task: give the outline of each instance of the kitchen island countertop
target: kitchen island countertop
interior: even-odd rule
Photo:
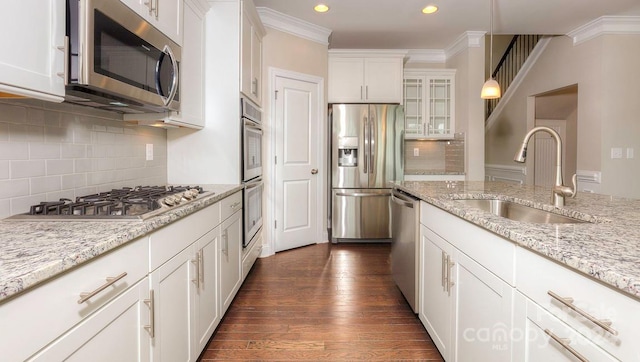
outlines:
[[[243,185],[202,185],[206,190],[214,193],[173,209],[144,221],[133,220],[129,221],[29,221],[4,220],[0,221],[0,301],[22,292],[79,265],[137,238],[145,235],[172,222],[206,207],[242,189]]]
[[[567,198],[565,207],[557,208],[550,204],[551,192],[549,188],[527,186],[500,182],[439,182],[405,181],[394,183],[394,187],[413,195],[424,201],[503,237],[521,246],[534,251],[568,267],[578,271],[604,283],[636,299],[640,299],[640,200],[630,199],[597,194],[579,193],[575,199]],[[566,224],[539,224],[509,220],[464,204],[454,200],[467,198],[486,199],[497,198],[512,201],[548,211],[580,219],[590,223]]]

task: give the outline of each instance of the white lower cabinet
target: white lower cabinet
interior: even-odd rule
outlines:
[[[511,328],[511,308],[513,296],[513,288],[426,227],[421,225],[421,247],[422,253],[420,311],[419,317],[445,360],[460,361],[474,361],[481,355],[483,360],[500,361],[509,361],[511,354],[511,342],[509,336]]]
[[[241,258],[243,230],[242,219],[242,209],[239,209],[227,219],[222,222],[221,227],[220,273],[221,306],[223,315],[229,307],[241,285],[242,281],[242,269]]]
[[[152,361],[191,361],[196,359],[199,352],[194,351],[192,328],[195,318],[193,305],[196,287],[192,280],[195,274],[194,266],[192,262],[195,254],[193,247],[189,247],[168,261],[150,274],[150,282],[154,297],[154,336],[152,342]]]
[[[197,273],[196,292],[194,309],[196,317],[195,324],[196,352],[200,353],[205,347],[219,323],[221,319],[221,314],[218,285],[219,250],[220,238],[220,227],[218,226],[196,242],[196,259]]]
[[[420,215],[421,224],[420,229],[421,250],[420,267],[420,310],[419,317],[444,359],[448,361],[473,361],[478,360],[497,361],[510,361],[512,352],[510,334],[512,327],[512,309],[514,289],[507,281],[512,282],[514,268],[515,246],[510,243],[465,221],[422,201]]]
[[[143,327],[149,324],[150,308],[143,302],[149,298],[148,279],[144,279],[75,327],[28,361],[102,361],[106,362],[117,361],[145,361],[149,360],[150,335]]]

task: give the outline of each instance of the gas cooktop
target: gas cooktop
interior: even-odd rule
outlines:
[[[4,220],[43,221],[105,220],[145,220],[151,217],[156,216],[173,208],[186,204],[204,196],[214,193],[205,191],[199,186],[137,186],[135,187],[126,187],[105,192],[78,197],[74,200],[66,199],[50,202],[42,202],[31,206],[29,212],[12,216]]]

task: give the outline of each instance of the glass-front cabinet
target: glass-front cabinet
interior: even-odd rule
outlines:
[[[404,74],[404,93],[403,102],[405,109],[405,139],[449,139],[454,137],[455,129],[454,103],[455,87],[455,70],[449,69],[436,69],[432,70],[416,69],[405,69]]]

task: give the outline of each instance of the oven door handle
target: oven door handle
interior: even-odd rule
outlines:
[[[262,186],[263,182],[261,179],[260,180],[248,182],[249,183],[245,183],[245,189],[247,190],[252,189],[257,187]]]

